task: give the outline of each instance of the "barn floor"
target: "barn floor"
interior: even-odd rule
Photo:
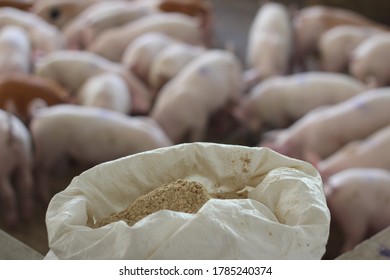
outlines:
[[[233,45],[236,53],[242,61],[244,61],[247,35],[250,25],[257,10],[259,1],[257,0],[213,0],[215,17],[214,21],[215,25],[214,41],[213,46],[223,48],[227,45]],[[22,224],[18,229],[10,230],[4,226],[4,222],[0,219],[0,228],[45,256],[49,249],[48,247],[47,234],[45,222],[45,218],[46,208],[38,205],[35,214],[35,219],[27,223]],[[62,190],[69,184],[72,178],[83,171],[79,168],[64,169],[53,174],[52,187],[53,194]],[[337,256],[337,251],[331,248],[326,257],[333,258]],[[337,248],[338,240],[330,242],[331,246]]]

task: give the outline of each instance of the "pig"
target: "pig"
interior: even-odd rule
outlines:
[[[265,128],[270,129],[285,128],[293,123],[315,108],[326,105],[334,105],[350,98],[366,90],[365,85],[361,82],[347,75],[342,74],[318,72],[314,72],[299,73],[287,76],[279,77],[272,77],[264,80],[249,91],[242,99],[239,106],[236,107],[235,114],[238,120],[251,131],[256,132],[260,131]]]
[[[320,107],[311,111],[288,128],[281,130],[273,134],[273,139],[261,141],[259,145],[271,148],[282,154],[304,160],[312,154],[315,154],[320,159],[326,158],[351,141],[365,138],[377,130],[386,126],[390,123],[390,114],[388,114],[388,106],[390,106],[390,88],[381,88],[366,91],[335,105]]]
[[[158,32],[163,33],[176,39],[190,44],[203,45],[205,44],[200,27],[199,21],[190,16],[177,13],[158,13],[154,14],[148,15],[117,28],[113,28],[98,35],[88,48],[89,51],[93,52],[113,61],[120,62],[126,48],[134,39],[143,34],[149,32]]]
[[[11,7],[26,11],[29,11],[32,7],[34,3],[34,1],[33,0],[29,1],[20,1],[7,0],[3,1],[0,1],[0,7]]]
[[[90,77],[106,72],[116,73],[122,76],[125,80],[131,93],[132,114],[147,114],[151,107],[152,94],[145,84],[136,77],[131,71],[127,71],[121,64],[113,62],[96,54],[87,51],[67,50],[61,50],[48,54],[37,61],[35,69],[35,74],[39,76],[52,79],[68,90],[73,100],[72,102],[76,102],[76,98],[77,92],[83,83]]]
[[[320,161],[313,157],[310,159],[312,164],[317,168],[321,175],[322,179],[326,182],[330,176],[349,168],[380,168],[390,170],[390,157],[388,156],[390,151],[390,123],[386,126],[376,131],[366,138],[364,139],[352,141],[348,143],[328,157]]]
[[[177,76],[164,85],[158,94],[150,115],[154,119],[159,123],[168,136],[175,144],[187,141],[194,142],[203,140],[205,136],[210,115],[228,104],[237,102],[242,94],[242,67],[237,57],[229,51],[213,49],[205,52],[187,64]]]
[[[32,170],[32,163],[33,157],[31,136],[26,126],[15,116],[10,113],[0,109],[0,195],[2,210],[6,224],[11,228],[15,227],[19,224],[20,218],[27,219],[32,217],[34,206],[34,196]]]
[[[167,46],[157,54],[151,64],[148,77],[148,85],[156,92],[158,92],[164,84],[173,78],[191,61],[197,57],[201,54],[206,51],[206,47],[197,46],[180,42],[175,42]]]
[[[113,28],[129,23],[144,16],[157,12],[155,5],[153,5],[148,1],[114,1],[116,2],[108,1],[100,1],[86,8],[68,24],[63,29],[64,34],[68,47],[72,49],[86,49],[98,35],[107,30]]]
[[[305,63],[306,58],[314,54],[318,51],[318,42],[324,32],[334,27],[342,25],[347,25],[364,26],[387,30],[387,27],[355,12],[341,8],[333,7],[329,7],[318,5],[306,7],[295,13],[293,19],[294,41],[295,41],[294,52],[294,63],[303,71],[307,70]]]
[[[121,62],[126,68],[130,70],[142,80],[146,83],[148,78],[151,65],[157,55],[166,47],[175,41],[173,38],[162,33],[149,32],[139,36],[132,41],[126,48],[122,57]]]
[[[0,74],[9,73],[29,73],[31,68],[31,46],[30,41],[27,34],[24,29],[20,27],[12,25],[2,27],[0,30]]]
[[[332,175],[325,186],[325,191],[327,203],[332,217],[340,227],[345,239],[340,252],[344,253],[352,249],[361,242],[389,226],[390,226],[390,172],[386,170],[374,168],[350,168]]]
[[[390,67],[388,58],[390,58],[390,32],[373,36],[365,40],[353,51],[349,67],[351,75],[363,81],[372,87],[381,87],[390,85]]]
[[[49,186],[49,174],[60,160],[69,157],[80,163],[93,165],[125,156],[158,148],[169,146],[173,144],[157,123],[149,117],[138,117],[130,116],[107,109],[69,104],[50,106],[39,110],[30,123],[30,128],[35,149],[34,161],[36,185],[43,201],[48,202],[52,196]]]
[[[69,94],[66,90],[53,80],[29,74],[13,73],[15,74],[5,74],[0,77],[0,108],[10,112],[27,125],[30,121],[35,111],[36,110],[42,107],[50,106],[67,102],[69,98]]]
[[[358,45],[366,39],[376,34],[385,32],[383,30],[379,29],[362,26],[342,25],[330,29],[324,32],[322,36],[320,37],[318,45],[321,68],[323,71],[336,72],[343,72],[347,73],[351,54]]]
[[[63,36],[59,29],[52,25],[48,23],[38,16],[32,13],[14,8],[10,7],[0,8],[0,27],[7,25],[14,25],[18,26],[22,28],[27,32],[30,41],[34,56],[39,56],[50,52],[56,50],[65,48],[65,41]]]
[[[82,0],[84,1],[76,0],[38,0],[32,5],[31,12],[39,16],[49,23],[55,26],[60,29],[64,28],[68,23],[90,5],[91,5],[99,2],[103,0]]]
[[[131,95],[125,81],[119,74],[106,72],[91,77],[86,80],[79,90],[77,95],[78,99],[78,103],[84,106],[91,106],[109,109],[126,114],[131,114]]]
[[[246,77],[253,76],[253,78],[248,78],[248,87],[265,78],[273,76],[277,76],[287,74],[289,70],[290,60],[292,49],[292,29],[290,21],[290,17],[287,8],[282,4],[274,2],[267,2],[260,7],[254,19],[249,31],[248,40],[246,60],[247,67],[252,70],[245,73]]]
[[[211,2],[212,1],[204,0],[160,0],[158,4],[158,9],[165,12],[178,12],[186,14],[195,17],[199,17],[201,24],[201,28],[203,31],[206,46],[210,47],[212,42],[212,33],[214,24],[213,13],[213,6]]]

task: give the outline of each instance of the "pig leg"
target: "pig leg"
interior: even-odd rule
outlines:
[[[34,172],[35,184],[39,199],[46,205],[48,204],[51,198],[50,183],[50,176],[53,166],[58,162],[59,162],[63,154],[60,144],[56,149],[49,146],[51,145],[46,145],[48,151],[49,149],[51,153],[47,152],[45,153],[44,149],[41,148],[46,146],[44,145],[36,147],[36,152],[34,164]],[[41,142],[41,144],[45,144],[45,142]],[[39,143],[39,141],[36,142]]]
[[[197,114],[196,117],[196,122],[192,127],[189,136],[189,141],[192,142],[202,141],[205,137],[208,123],[208,120],[207,115],[203,114]]]
[[[131,114],[141,114],[145,115],[149,113],[152,104],[152,94],[145,84],[140,80],[131,72],[124,73],[120,73],[122,77],[123,77],[129,88],[131,93],[132,103],[131,101],[132,107]]]
[[[4,176],[6,177],[1,178],[0,185],[0,195],[1,203],[3,206],[2,212],[6,214],[4,215],[6,224],[11,228],[15,228],[18,223],[18,217],[17,204],[15,192],[8,177]]]
[[[18,190],[21,211],[22,218],[27,220],[31,218],[33,213],[34,206],[33,185],[33,180],[31,172],[28,165],[23,165],[25,166],[20,166],[16,172],[16,180],[15,184]]]
[[[340,222],[340,226],[344,235],[345,240],[340,253],[344,253],[353,249],[354,247],[365,239],[366,231],[366,220],[356,213],[353,219],[342,219]],[[345,213],[340,213],[341,215],[345,215]]]

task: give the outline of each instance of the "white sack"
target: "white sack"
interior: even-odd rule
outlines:
[[[316,169],[308,163],[283,156],[267,148],[253,148],[241,146],[204,143],[191,143],[178,145],[137,154],[101,164],[75,177],[67,188],[53,197],[47,210],[46,221],[48,231],[49,245],[54,254],[61,259],[320,259],[324,253],[329,233],[330,217],[323,191],[321,178]],[[211,192],[222,191],[236,191],[248,186],[254,188],[248,195],[249,199],[233,199],[229,200],[211,199],[195,214],[190,214],[164,210],[151,214],[130,227],[123,220],[95,229],[90,227],[95,221],[124,209],[137,198],[164,184],[169,183],[178,179],[194,180],[202,184]]]

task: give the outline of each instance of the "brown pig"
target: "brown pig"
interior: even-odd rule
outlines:
[[[12,113],[26,124],[28,124],[36,109],[45,106],[50,106],[67,102],[69,98],[69,94],[66,90],[53,80],[33,75],[23,74],[8,74],[0,76],[0,108],[1,108]]]

